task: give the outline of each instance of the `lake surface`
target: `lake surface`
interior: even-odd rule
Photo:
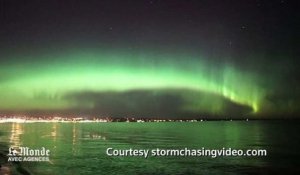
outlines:
[[[0,152],[2,156],[0,163],[4,164],[9,146],[24,146],[32,148],[39,148],[44,147],[50,150],[50,162],[23,162],[17,165],[10,163],[6,164],[11,165],[10,170],[14,174],[23,174],[15,166],[20,166],[26,170],[25,174],[49,175],[62,174],[68,175],[85,174],[155,174],[163,175],[164,174],[280,174],[287,173],[300,174],[300,163],[299,159],[300,153],[300,121],[206,121],[193,123],[177,122],[153,123],[4,123],[0,124]],[[215,158],[207,157],[178,157],[174,156],[166,157],[129,157],[107,156],[106,149],[110,147],[117,149],[152,149],[156,148],[165,149],[182,149],[186,148],[195,149],[199,149],[203,147],[210,149],[232,148],[235,149],[267,149],[267,156],[261,157],[219,157]]]

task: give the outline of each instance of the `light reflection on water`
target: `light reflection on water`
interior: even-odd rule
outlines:
[[[56,140],[57,132],[57,126],[58,124],[57,123],[53,123],[52,126],[51,136],[53,137],[54,141]]]
[[[299,162],[298,158],[299,154],[299,123],[293,123],[283,124],[279,122],[274,122],[266,123],[257,121],[247,122],[243,121],[237,122],[231,122],[219,121],[217,122],[185,123],[29,123],[25,124],[19,123],[8,123],[0,124],[0,133],[4,133],[0,138],[2,142],[6,142],[10,146],[27,146],[31,148],[36,148],[45,147],[51,151],[50,162],[28,163],[23,163],[23,166],[29,169],[32,174],[130,174],[223,174],[224,172],[228,174],[248,174],[260,172],[278,171],[278,167],[287,171],[293,170],[295,164]],[[136,148],[140,149],[169,148],[179,149],[188,148],[200,148],[204,147],[210,149],[232,148],[237,149],[268,149],[268,157],[221,157],[213,159],[209,157],[152,157],[145,159],[142,157],[109,157],[104,153],[109,146],[118,149]],[[292,138],[287,144],[286,140],[288,137]]]
[[[11,133],[9,141],[11,147],[17,147],[21,146],[22,143],[21,142],[20,138],[23,133],[24,133],[23,129],[23,125],[19,123],[12,123],[11,130],[11,132],[9,133]]]

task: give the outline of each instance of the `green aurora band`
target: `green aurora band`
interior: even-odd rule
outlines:
[[[215,94],[223,97],[235,103],[250,107],[254,113],[259,113],[262,102],[266,93],[265,89],[259,85],[260,81],[259,76],[251,72],[242,71],[229,64],[211,64],[198,56],[174,54],[131,54],[119,52],[107,53],[109,52],[76,52],[57,55],[35,55],[41,61],[31,61],[17,63],[13,62],[1,65],[0,98],[6,100],[0,104],[0,110],[63,109],[72,108],[75,104],[64,98],[65,95],[73,92],[88,91],[98,92],[113,91],[120,92],[139,89],[187,89]],[[188,107],[196,111],[198,106],[196,97],[186,96],[187,100],[194,101],[195,105]]]

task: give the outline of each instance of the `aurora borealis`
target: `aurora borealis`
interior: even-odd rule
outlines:
[[[249,1],[230,4],[221,1],[216,3],[191,1],[154,1],[134,1],[126,3],[120,1],[86,2],[62,2],[54,1],[45,3],[21,1],[16,4],[4,0],[1,5],[3,26],[1,30],[0,55],[1,60],[0,71],[0,112],[5,113],[68,113],[118,116],[167,117],[195,117],[203,115],[217,116],[249,117],[282,116],[280,115],[295,116],[299,113],[299,67],[296,60],[298,56],[296,31],[299,26],[293,16],[296,13],[292,1],[281,2]],[[240,15],[235,14],[235,10],[239,10]]]

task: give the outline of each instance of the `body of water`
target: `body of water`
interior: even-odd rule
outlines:
[[[85,174],[157,174],[161,175],[166,174],[267,174],[300,173],[300,163],[299,159],[300,153],[300,123],[295,121],[206,121],[193,123],[177,122],[151,123],[4,123],[0,124],[0,162],[3,168],[7,168],[6,172],[13,174],[27,174],[48,175],[63,174],[68,175]],[[203,147],[207,149],[220,149],[224,148],[241,149],[245,150],[250,149],[267,149],[267,156],[261,157],[219,157],[215,158],[207,157],[180,157],[176,156],[160,157],[133,157],[107,156],[106,149],[110,147],[116,149],[154,149],[158,148],[163,149],[200,149]],[[50,162],[30,162],[12,163],[6,162],[8,150],[12,145],[16,147],[23,146],[34,148],[39,148],[44,147],[50,150]]]

